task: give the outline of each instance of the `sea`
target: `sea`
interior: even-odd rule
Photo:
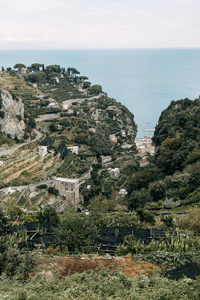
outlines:
[[[0,67],[12,67],[17,63],[22,63],[27,66],[33,63],[44,63],[45,65],[58,64],[65,68],[72,67],[76,68],[82,76],[87,76],[92,84],[97,84],[101,85],[104,92],[124,105],[134,114],[134,119],[138,127],[137,137],[139,138],[148,135],[152,135],[152,133],[144,130],[154,129],[163,110],[167,108],[171,101],[188,98],[192,100],[199,97],[200,93],[200,49],[191,49],[129,49],[107,50],[18,50],[0,51]]]

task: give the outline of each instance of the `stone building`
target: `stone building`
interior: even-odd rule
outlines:
[[[76,207],[80,204],[79,201],[79,180],[77,179],[72,179],[56,177],[53,177],[50,184],[59,191],[59,195],[63,197],[66,201],[67,199],[67,205]]]
[[[38,149],[38,153],[41,159],[42,158],[47,154],[47,146],[39,146]]]
[[[104,155],[101,156],[102,164],[104,164],[112,161],[112,157],[110,156],[102,156]]]

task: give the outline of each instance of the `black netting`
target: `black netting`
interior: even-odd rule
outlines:
[[[196,276],[200,276],[200,270],[198,266],[197,262],[192,262],[172,270],[170,270],[166,272],[166,276],[173,280],[178,280],[184,277],[185,276],[192,279],[196,279]]]

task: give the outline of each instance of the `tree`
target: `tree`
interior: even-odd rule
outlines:
[[[90,205],[89,203],[88,208],[90,212],[90,217],[93,223],[99,225],[99,220],[107,213],[109,209],[110,203],[106,198],[101,195],[98,195],[90,200]]]
[[[14,69],[18,69],[16,70],[21,71],[22,68],[26,68],[26,66],[25,65],[21,63],[17,63],[16,65],[15,63]]]
[[[49,130],[52,132],[58,131],[57,130],[56,122],[51,122],[49,126]]]
[[[0,118],[2,118],[3,119],[5,115],[5,112],[4,111],[0,111]]]
[[[139,191],[136,191],[132,192],[130,196],[128,198],[128,206],[130,210],[135,209],[135,210],[139,208],[143,208],[147,202],[152,202],[153,200],[153,199],[149,193],[149,192],[143,189]]]
[[[95,234],[96,230],[95,226],[91,225],[91,224],[88,217],[84,214],[80,214],[71,212],[68,212],[63,215],[61,223],[59,225],[58,229],[56,229],[56,236],[59,243],[60,244],[65,244],[68,248],[69,251],[74,252],[80,251],[81,252],[89,252],[92,241],[91,236]]]
[[[149,188],[150,195],[152,196],[154,201],[159,201],[159,200],[164,198],[165,194],[166,185],[165,184],[163,181],[158,181],[156,182],[150,183]]]
[[[54,83],[55,86],[55,83],[56,77],[60,77],[60,73],[52,72],[47,75],[47,79],[51,79]]]
[[[189,179],[188,184],[190,188],[191,193],[192,192],[200,186],[200,170],[195,170],[197,171],[192,172]]]
[[[0,224],[5,224],[7,220],[6,215],[6,210],[5,206],[1,203],[0,204]]]
[[[134,190],[138,190],[142,188],[148,188],[149,183],[159,179],[163,177],[163,175],[160,170],[160,169],[155,166],[151,164],[148,164],[145,168],[144,166],[142,170],[137,172],[130,180],[128,184],[127,190],[130,195]]]
[[[80,76],[80,78],[79,76],[80,80],[84,82],[84,81],[89,79],[88,78],[87,76]]]
[[[48,191],[50,194],[54,194],[56,196],[60,195],[59,194],[59,192],[56,188],[52,187],[50,187],[49,186]]]
[[[46,72],[49,73],[55,72],[60,74],[61,70],[60,65],[48,65],[50,66],[46,66]]]
[[[40,71],[41,69],[42,67],[43,69],[43,64],[37,63],[33,63],[31,66],[32,71],[37,72],[35,71]]]
[[[102,86],[100,85],[92,85],[90,89],[91,91],[98,94],[102,92]]]
[[[189,210],[187,215],[185,219],[183,219],[181,226],[181,227],[189,229],[193,231],[194,233],[199,235],[200,231],[200,208],[198,207],[193,207],[193,208]]]
[[[86,81],[83,83],[83,88],[85,89],[90,87],[91,83],[92,82]]]
[[[35,222],[39,221],[38,220],[38,217],[36,212],[30,212],[28,213],[23,213],[20,218],[20,222],[22,222],[24,224]]]
[[[162,223],[163,222],[167,229],[172,228],[173,228],[173,224],[174,226],[173,221],[173,217],[169,215],[165,216],[162,216],[161,219]]]
[[[76,78],[76,75],[80,74],[80,73],[77,69],[69,67],[67,70],[68,74],[71,75],[75,76]]]
[[[22,214],[23,212],[18,206],[14,205],[10,206],[9,205],[8,212],[7,210],[8,215],[11,220],[15,220],[19,218]]]
[[[153,226],[155,223],[155,217],[151,212],[147,210],[139,209],[137,212],[141,222],[143,223],[143,222],[152,224]]]
[[[48,206],[44,206],[46,207],[42,210],[41,210],[37,213],[37,217],[40,223],[41,222],[46,222],[59,223],[59,216],[54,207]]]
[[[31,73],[26,76],[26,80],[34,83],[38,83],[42,82],[46,75],[44,72],[38,71],[40,72]]]
[[[29,116],[27,123],[28,126],[32,128],[35,128],[36,127],[36,123],[34,118]]]

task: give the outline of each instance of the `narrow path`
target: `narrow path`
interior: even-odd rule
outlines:
[[[70,99],[66,100],[62,102],[62,105],[68,105],[68,107],[73,103],[77,102],[80,103],[84,102],[86,99],[89,100],[100,99],[98,98],[102,97],[102,93],[99,94],[99,95],[91,97],[78,98]],[[53,114],[48,114],[38,115],[38,117],[34,120],[37,122],[41,122],[47,120],[56,119],[60,117],[60,113],[51,113]]]
[[[42,137],[42,133],[38,132],[40,131],[35,130],[35,132],[37,135],[35,139],[28,142],[27,142],[20,144],[14,145],[14,146],[7,149],[3,148],[0,148],[0,157],[4,156],[5,155],[10,155],[16,151],[18,149],[24,146],[34,142],[38,140]]]
[[[70,106],[72,103],[76,102],[80,103],[86,100],[87,98],[87,100],[91,100],[98,99],[102,97],[102,93],[100,93],[100,94],[96,96],[90,97],[79,98],[66,100],[61,103],[64,105],[66,104]]]

